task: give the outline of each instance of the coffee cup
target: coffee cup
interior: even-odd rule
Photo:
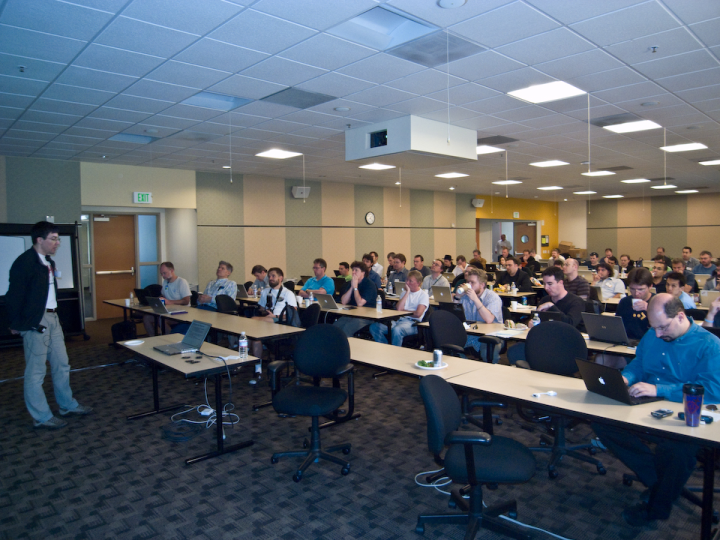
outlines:
[[[699,426],[703,401],[704,391],[704,387],[699,384],[693,384],[689,383],[683,385],[683,401],[686,425],[691,427],[695,427]]]
[[[130,299],[125,299],[125,305],[126,307],[130,307],[131,306],[131,302]]]
[[[518,305],[518,302],[516,301],[511,301],[511,308],[513,309],[517,309]]]
[[[297,304],[298,306],[302,306],[303,304],[303,297],[299,295],[296,296]]]

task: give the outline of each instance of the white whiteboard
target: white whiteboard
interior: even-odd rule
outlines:
[[[32,246],[30,236],[0,236],[0,295],[6,295],[9,285],[9,272],[12,265],[16,258]],[[54,257],[56,265],[56,269],[61,272],[61,278],[57,279],[58,289],[74,289],[74,277],[72,267],[71,236],[67,235],[60,235],[61,243]]]

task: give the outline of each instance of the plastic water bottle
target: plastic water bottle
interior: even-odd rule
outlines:
[[[382,311],[382,299],[380,295],[378,295],[376,299],[376,311],[379,313],[383,312]]]
[[[239,356],[242,361],[248,358],[249,350],[248,344],[248,340],[245,332],[243,331],[240,336],[239,341]]]
[[[389,294],[393,294],[393,286],[392,281],[388,281],[387,292]]]
[[[129,296],[130,305],[134,305],[134,293],[130,291]]]
[[[511,292],[512,294],[516,294],[517,292],[517,286],[515,282],[512,282],[511,287]]]
[[[540,324],[541,322],[537,312],[535,312],[535,313],[532,320],[533,324],[533,326],[536,326]]]
[[[310,293],[309,299],[312,304],[315,300],[314,295],[312,291],[310,291],[309,295]]]

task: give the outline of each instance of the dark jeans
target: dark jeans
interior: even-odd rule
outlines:
[[[649,519],[667,519],[670,515],[673,503],[679,496],[685,484],[691,475],[696,465],[696,457],[699,447],[690,443],[671,440],[644,434],[641,438],[633,433],[616,427],[593,423],[592,428],[607,448],[630,469],[636,474],[642,483],[650,489],[648,514]],[[654,453],[642,440],[656,444]]]

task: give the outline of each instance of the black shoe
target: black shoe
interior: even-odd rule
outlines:
[[[626,509],[622,512],[622,516],[626,523],[633,527],[646,527],[652,525],[655,520],[648,518],[648,506],[645,502],[640,504]]]

